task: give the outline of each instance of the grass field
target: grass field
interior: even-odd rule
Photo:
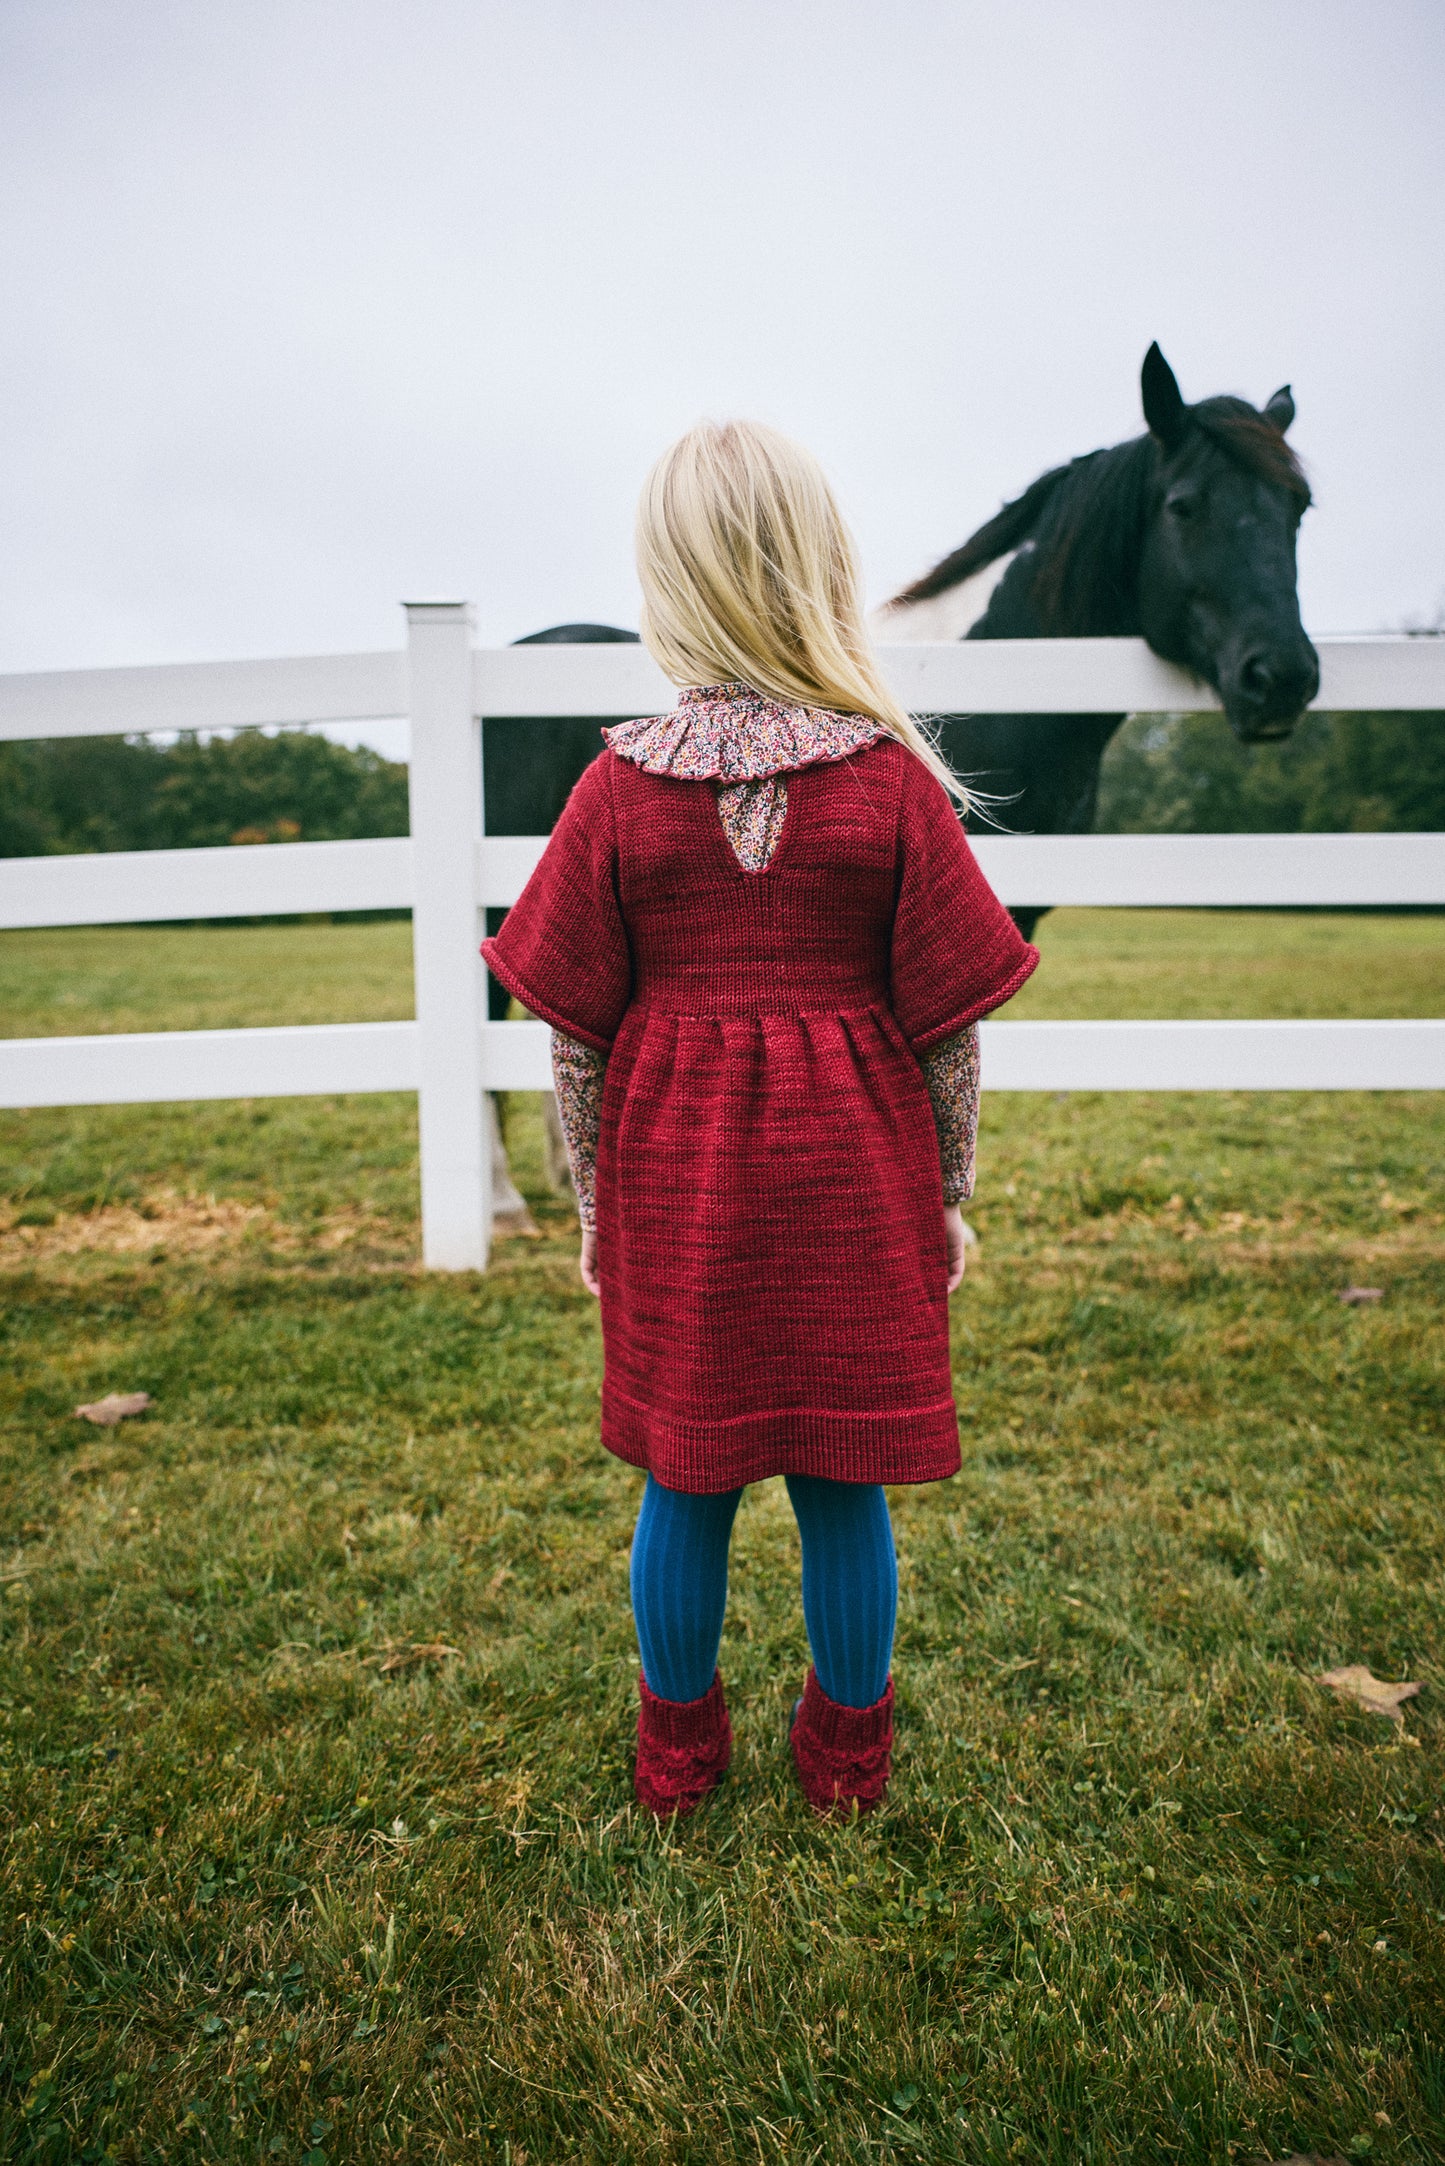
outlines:
[[[485,1278],[431,1278],[415,1268],[414,1109],[407,1099],[0,1113],[0,1580],[0,2155],[20,2161],[710,2160],[1245,2161],[1308,2152],[1422,2164],[1445,2155],[1445,1874],[1440,1301],[1445,1110],[1430,1096],[1075,1097],[986,1100],[976,1222],[981,1258],[954,1304],[964,1469],[951,1484],[893,1494],[902,1569],[897,1776],[885,1810],[854,1828],[816,1823],[796,1795],[782,1733],[804,1667],[795,1537],[779,1483],[754,1489],[739,1516],[724,1661],[739,1742],[731,1778],[691,1824],[658,1830],[629,1801],[635,1677],[625,1567],[638,1481],[595,1444],[600,1345],[564,1204],[544,1191],[535,1101],[513,1099],[508,1119],[542,1237],[505,1243]],[[1046,962],[1020,1014],[1405,1014],[1438,1011],[1445,920],[1060,912],[1042,930]],[[18,1033],[376,1017],[408,1013],[407,927],[390,924],[0,935],[0,1030]],[[1350,1661],[1425,1684],[1401,1728],[1333,1701],[1316,1674]],[[76,1403],[130,1388],[154,1394],[150,1414],[107,1432],[72,1418]],[[1342,1305],[1348,1282],[1381,1288],[1378,1304]]]

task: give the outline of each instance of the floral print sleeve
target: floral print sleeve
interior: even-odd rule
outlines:
[[[552,1035],[552,1065],[555,1090],[582,1227],[587,1231],[595,1228],[595,1180],[601,1104],[607,1061],[607,1055],[555,1029]]]
[[[961,1031],[926,1050],[921,1057],[921,1067],[930,1098],[939,1140],[945,1204],[963,1203],[973,1194],[980,1085],[978,1025],[970,1023]]]

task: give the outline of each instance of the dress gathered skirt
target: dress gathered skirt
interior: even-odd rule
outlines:
[[[495,974],[535,1015],[608,1054],[597,1161],[597,1240],[605,1357],[601,1441],[672,1489],[712,1493],[788,1472],[876,1484],[939,1480],[959,1467],[958,1423],[950,1373],[942,1190],[937,1135],[917,1055],[1010,997],[1038,961],[984,881],[945,791],[912,754],[891,739],[790,774],[781,838],[761,871],[744,870],[727,845],[711,784],[647,772],[608,750],[584,773],[527,888],[483,953]]]

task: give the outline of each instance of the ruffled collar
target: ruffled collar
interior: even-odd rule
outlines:
[[[887,734],[883,725],[868,717],[780,703],[740,682],[682,689],[677,708],[666,714],[628,720],[603,731],[611,749],[648,773],[731,782],[758,780],[822,762],[843,759]]]

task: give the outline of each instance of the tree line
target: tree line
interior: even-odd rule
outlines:
[[[1134,715],[1126,722],[1105,754],[1096,827],[1102,832],[1258,832],[1437,831],[1445,828],[1445,715],[1432,713],[1365,713],[1307,713],[1288,739],[1274,745],[1242,746],[1221,715]]]
[[[0,744],[0,856],[179,848],[405,835],[408,831],[407,769],[367,748],[348,748],[309,732],[245,730],[227,738],[184,735],[164,745],[145,738],[58,739]]]
[[[246,730],[229,737],[182,736],[164,745],[142,738],[61,739],[0,744],[0,857],[403,835],[408,831],[407,770],[367,748],[348,748],[307,732]],[[1241,747],[1220,715],[1134,716],[1120,730],[1104,759],[1097,826],[1103,832],[1257,832],[1445,829],[1445,717],[1437,714],[1309,714],[1283,744]]]

